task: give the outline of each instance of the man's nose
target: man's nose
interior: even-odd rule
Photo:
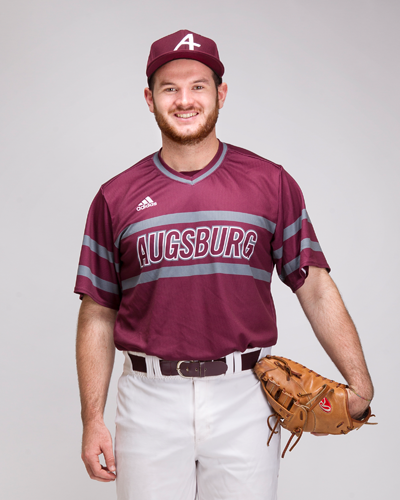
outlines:
[[[190,106],[193,102],[193,96],[190,90],[191,89],[181,88],[178,93],[177,98],[177,105],[184,107],[186,107]]]

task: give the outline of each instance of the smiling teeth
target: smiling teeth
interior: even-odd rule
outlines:
[[[196,116],[197,113],[189,113],[185,114],[177,114],[178,117],[183,118],[188,118],[194,116]]]

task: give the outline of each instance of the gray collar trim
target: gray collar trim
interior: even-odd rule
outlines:
[[[186,184],[193,185],[201,181],[213,173],[221,164],[225,157],[227,150],[227,145],[223,142],[223,149],[220,157],[214,166],[209,170],[195,179],[186,178],[186,179],[174,174],[165,168],[162,164],[158,156],[158,152],[154,154],[153,159],[154,163],[159,170],[166,176],[173,180]]]

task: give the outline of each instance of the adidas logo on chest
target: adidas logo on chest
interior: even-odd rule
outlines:
[[[140,203],[139,203],[136,209],[138,211],[145,210],[143,209],[149,208],[158,204],[155,202],[151,199],[152,198],[148,196]]]

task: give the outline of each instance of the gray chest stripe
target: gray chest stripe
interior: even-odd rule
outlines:
[[[214,166],[209,170],[195,179],[185,178],[180,177],[167,170],[162,164],[158,156],[158,152],[153,155],[153,161],[156,166],[164,175],[173,180],[186,184],[193,185],[203,180],[214,172],[221,164],[225,157],[227,150],[227,145],[223,142],[223,149],[220,157]]]
[[[268,231],[273,234],[275,230],[276,224],[266,218],[259,216],[245,213],[229,211],[200,211],[193,212],[170,214],[156,217],[135,223],[130,225],[122,231],[115,242],[115,246],[119,248],[121,240],[126,238],[140,231],[147,230],[159,226],[170,225],[184,223],[212,222],[215,221],[240,222],[260,227]]]
[[[204,275],[219,274],[239,275],[244,276],[250,276],[261,281],[270,282],[272,274],[264,270],[251,267],[247,265],[215,262],[208,264],[200,264],[181,266],[164,267],[150,271],[144,272],[137,276],[127,279],[122,282],[122,289],[125,290],[136,287],[137,285],[152,282],[162,278],[168,278],[196,276]]]

